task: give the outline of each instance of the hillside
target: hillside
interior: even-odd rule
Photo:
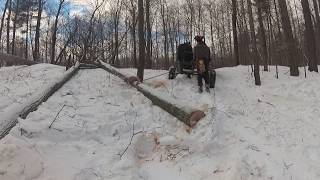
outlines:
[[[168,179],[176,180],[213,179],[225,179],[229,180],[244,179],[319,179],[320,166],[318,165],[320,154],[318,133],[320,128],[319,117],[320,110],[319,74],[308,74],[308,79],[289,77],[287,68],[280,68],[280,80],[274,77],[274,69],[270,72],[261,72],[262,88],[252,85],[254,80],[247,67],[242,66],[235,68],[224,68],[218,70],[216,89],[210,93],[197,94],[196,78],[188,79],[180,74],[176,80],[170,81],[164,76],[145,82],[168,96],[198,107],[205,111],[207,116],[192,130],[170,115],[152,104],[149,100],[117,78],[100,69],[81,71],[37,110],[30,114],[26,120],[20,120],[17,126],[0,143],[0,179],[105,179],[118,180],[132,179],[136,180],[145,179],[153,180]],[[148,70],[145,76],[150,77],[164,72]],[[18,90],[10,87],[10,94],[16,96]],[[129,74],[135,72],[129,68],[121,70]],[[15,71],[17,67],[10,69],[5,69],[7,73]],[[51,74],[61,72],[58,67]],[[52,122],[52,129],[48,128]]]

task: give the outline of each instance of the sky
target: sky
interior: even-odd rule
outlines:
[[[0,0],[0,10],[2,10],[3,9],[5,4],[5,0]]]
[[[74,4],[79,5],[87,5],[88,3],[89,2],[93,0],[71,0]]]

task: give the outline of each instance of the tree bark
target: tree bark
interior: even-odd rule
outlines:
[[[237,24],[237,5],[236,0],[232,0],[232,25],[233,33],[234,49],[234,53],[235,65],[239,65],[240,64],[239,55],[239,46],[238,41]]]
[[[133,0],[129,1],[131,2],[131,11],[132,17],[131,28],[130,26],[131,30],[132,41],[133,49],[132,58],[134,65],[135,69],[136,68],[138,67],[137,56],[137,51],[136,34],[136,27],[137,23],[136,12],[136,7],[134,5]]]
[[[268,53],[266,39],[266,35],[265,28],[263,23],[262,10],[262,3],[263,1],[259,0],[257,2],[257,8],[258,20],[261,33],[260,36],[261,34],[262,48],[263,52],[262,57],[264,67],[264,71],[268,71]]]
[[[38,0],[38,11],[37,20],[36,29],[35,40],[35,44],[33,53],[33,57],[34,61],[37,61],[38,62],[40,58],[40,30],[42,15],[43,7],[43,3],[42,1],[44,0]]]
[[[293,36],[292,28],[290,22],[287,6],[286,0],[278,0],[279,4],[281,18],[284,32],[285,39],[285,43],[287,48],[289,61],[290,71],[290,75],[293,76],[299,76],[298,61],[297,50],[298,50],[294,39]]]
[[[169,55],[168,48],[169,50],[168,44],[168,40],[167,23],[165,18],[166,14],[165,11],[165,6],[163,3],[161,6],[162,25],[163,27],[164,44],[164,55],[165,63],[165,67],[168,68],[170,63],[169,62]]]
[[[152,67],[152,59],[151,54],[152,48],[151,43],[152,45],[152,29],[150,21],[150,0],[146,0],[146,21],[147,37],[147,41],[146,54],[147,52],[146,57],[146,67],[147,69],[151,69]]]
[[[8,10],[9,10],[7,18],[7,54],[10,54],[10,22],[11,18],[12,6],[12,0],[9,0],[9,5]]]
[[[137,76],[142,82],[144,78],[145,54],[145,39],[144,16],[144,4],[143,0],[138,0],[138,27],[139,45],[139,63],[138,67]]]
[[[248,10],[249,20],[250,28],[251,40],[253,48],[254,68],[255,85],[259,86],[261,85],[260,74],[259,62],[257,46],[256,41],[256,37],[254,25],[254,22],[252,10],[252,4],[251,0],[247,0]]]
[[[305,22],[305,38],[307,54],[309,65],[309,71],[313,71],[318,72],[318,69],[316,57],[316,48],[315,35],[314,31],[311,17],[311,13],[309,3],[307,0],[302,0],[301,3],[303,9],[303,13]]]
[[[27,10],[27,14],[26,25],[25,42],[25,58],[28,59],[28,55],[29,51],[28,52],[28,47],[29,41],[28,43],[29,39],[28,35],[29,29],[29,22],[30,14],[29,16],[30,10],[30,5]]]
[[[19,14],[19,1],[21,0],[16,0],[15,14],[13,22],[14,23],[13,27],[13,31],[12,44],[12,54],[15,55],[16,55],[15,47],[16,47],[15,43],[16,37],[16,32],[17,18]]]
[[[319,9],[318,4],[316,0],[313,0],[314,9],[315,13],[316,21],[315,25],[316,29],[315,34],[317,40],[316,42],[317,58],[316,56],[317,60],[317,65],[320,61],[320,58],[319,60],[320,54],[320,20]]]
[[[3,12],[1,20],[0,31],[0,43],[2,43],[2,34],[3,30],[4,22],[5,17],[8,6],[8,4],[10,0],[6,0],[6,1]]]

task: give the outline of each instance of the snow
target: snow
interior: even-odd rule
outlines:
[[[61,67],[48,64],[38,64],[31,66],[22,66],[4,67],[0,68],[0,112],[9,106],[13,104],[22,104],[27,99],[32,96],[34,92],[35,92],[62,73],[65,68]]]
[[[27,92],[32,96],[28,97],[23,97],[21,101],[17,103],[15,103],[9,106],[2,111],[0,111],[0,132],[1,136],[11,127],[16,123],[18,117],[29,110],[27,108],[36,104],[43,101],[49,92],[61,82],[69,75],[67,74],[73,73],[73,72],[75,68],[74,66],[64,73],[54,72],[51,74],[56,75],[51,77],[50,81],[46,80],[46,82],[41,84],[42,86],[37,88],[39,89],[35,92]],[[17,89],[13,90],[13,92],[18,92],[14,90],[17,90],[21,90],[19,88]],[[30,83],[33,85],[38,85],[39,87],[39,84],[35,83],[36,84]],[[10,88],[7,88],[9,92],[10,92]],[[52,66],[50,65],[43,65],[46,66]],[[79,65],[80,64],[75,65],[78,67]],[[20,75],[19,75],[19,77],[24,77]],[[25,81],[23,82],[26,82],[26,78]],[[29,74],[31,74],[30,71]]]
[[[0,134],[15,122],[19,114],[26,105],[38,91],[42,89],[49,84],[49,82],[53,80],[62,73],[64,68],[47,64],[39,64],[32,66],[20,66],[6,67],[0,68],[0,130]]]
[[[0,143],[0,179],[59,179],[63,180],[78,179],[138,180],[142,179],[155,180],[166,179],[171,180],[217,179],[221,180],[292,179],[320,179],[320,141],[318,133],[320,129],[320,93],[319,74],[309,73],[307,79],[303,77],[289,77],[287,68],[280,67],[280,79],[276,79],[274,67],[270,72],[261,72],[262,87],[254,87],[254,80],[247,67],[242,66],[234,68],[225,68],[217,70],[217,78],[216,89],[210,93],[197,94],[196,77],[189,79],[181,75],[171,82],[164,76],[149,80],[146,84],[160,93],[170,96],[191,106],[196,106],[206,111],[207,116],[192,130],[161,109],[155,106],[141,94],[118,78],[100,69],[94,70],[82,70],[35,112],[31,113],[26,120],[19,120],[18,124]],[[154,76],[164,71],[146,71],[146,77]],[[51,128],[49,126],[63,106],[64,107]],[[135,74],[134,70],[124,68],[123,72]]]

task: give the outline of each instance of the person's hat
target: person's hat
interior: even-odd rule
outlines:
[[[197,35],[197,37],[196,35],[194,39],[198,42],[202,42],[204,38],[204,36]]]

